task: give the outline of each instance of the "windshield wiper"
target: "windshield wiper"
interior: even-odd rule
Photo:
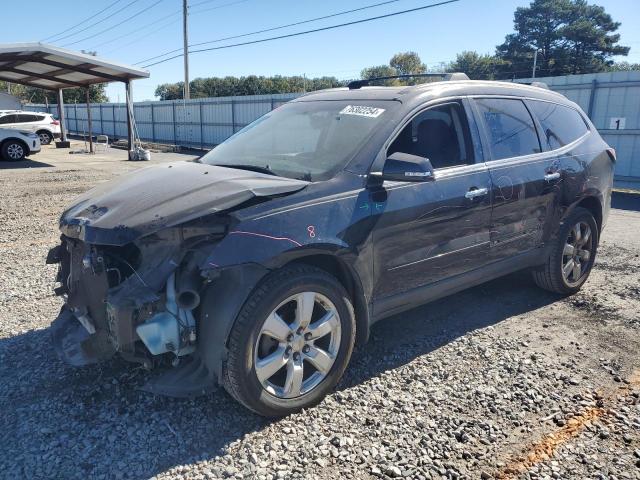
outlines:
[[[258,166],[246,164],[214,164],[214,166],[218,166],[227,168],[231,168],[252,171],[260,173],[269,174],[267,175],[279,176],[268,166]]]

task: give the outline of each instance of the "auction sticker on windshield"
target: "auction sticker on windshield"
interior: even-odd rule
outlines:
[[[345,115],[354,115],[367,117],[372,118],[376,118],[380,116],[386,109],[366,106],[354,106],[348,105],[342,110],[338,113]]]

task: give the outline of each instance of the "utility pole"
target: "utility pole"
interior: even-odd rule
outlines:
[[[532,74],[532,78],[536,78],[536,69],[537,63],[538,49],[536,49],[534,53],[533,69]]]
[[[183,54],[184,58],[184,99],[186,100],[190,99],[189,72],[188,45],[188,0],[183,0],[183,30],[184,50]]]

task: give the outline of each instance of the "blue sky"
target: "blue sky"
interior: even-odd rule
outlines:
[[[309,76],[333,75],[342,78],[355,78],[363,67],[386,63],[395,52],[416,50],[431,69],[436,70],[439,63],[452,60],[457,52],[470,49],[489,54],[512,30],[515,7],[528,5],[530,0],[462,0],[456,3],[363,24],[271,42],[191,55],[191,78],[232,75],[282,75],[305,74]],[[73,49],[98,50],[98,55],[124,63],[133,63],[182,46],[181,0],[139,0],[119,13],[110,15],[135,0],[121,0],[116,5],[94,19],[57,37],[51,43]],[[190,20],[190,44],[272,27],[377,3],[383,0],[318,1],[294,0],[188,0],[192,5]],[[54,8],[49,0],[29,0],[29,11],[45,13],[47,19],[25,29],[23,3],[6,0],[1,7],[4,19],[15,17],[21,21],[4,22],[0,35],[0,43],[37,41],[58,33],[100,11],[115,0],[57,0]],[[640,62],[640,2],[636,0],[599,0],[600,4],[621,24],[621,43],[632,48],[627,61]],[[434,3],[437,0],[400,0],[392,4],[309,24],[238,40],[242,41],[331,25]],[[150,67],[151,78],[134,82],[134,100],[153,99],[157,84],[182,80],[182,58]],[[107,88],[111,101],[124,100],[124,88],[114,83]],[[144,12],[132,20],[121,22],[137,12]],[[79,32],[99,19],[104,21]]]

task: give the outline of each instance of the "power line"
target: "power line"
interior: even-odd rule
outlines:
[[[330,30],[377,20],[414,12],[436,7],[457,2],[461,0],[448,0],[424,6],[391,13],[344,23],[310,30],[272,37],[217,47],[212,47],[204,49],[193,50],[188,53],[197,53],[231,48],[241,46],[262,43],[275,40],[294,37],[318,32]],[[150,64],[144,66],[145,68],[169,61],[173,59],[181,57],[183,55],[176,55],[166,59]]]
[[[64,45],[64,46],[68,46],[76,44],[92,38],[103,34],[115,28],[120,26],[125,23],[130,21],[149,10],[165,0],[158,0],[151,5],[128,17],[117,24],[111,26],[99,32],[75,41]],[[133,4],[134,3],[139,0],[134,0]]]
[[[220,0],[202,0],[202,1],[194,3],[189,6],[189,8],[192,8],[203,4],[212,3]]]
[[[137,28],[125,34],[114,37],[109,40],[103,42],[92,47],[91,46],[91,50],[94,50],[101,46],[120,40],[125,37],[138,33],[142,30],[152,26],[165,20],[171,17],[174,17],[183,10],[180,9],[158,19],[152,22]],[[178,21],[180,19],[174,19],[174,21]]]
[[[182,19],[179,18],[172,18],[169,22],[159,26],[151,31],[145,34],[135,38],[129,42],[120,45],[112,49],[103,53],[108,54],[115,51],[136,43],[159,32],[164,29],[177,23]]]
[[[240,38],[262,33],[264,33],[313,22],[330,18],[347,14],[397,2],[402,0],[388,0],[386,1],[354,9],[339,12],[319,17],[304,20],[284,25],[232,36],[215,39],[210,41],[195,43],[189,46],[198,46],[208,44],[216,43],[228,40]],[[183,50],[181,49],[175,49],[153,57],[147,58],[136,63],[136,65],[142,63],[162,57]]]
[[[58,34],[51,35],[41,40],[43,42],[52,39],[69,31],[81,25],[99,15],[117,4],[123,0],[116,0],[103,9],[96,13],[88,17],[74,25],[62,31],[57,33]]]
[[[114,37],[90,48],[92,51],[102,46],[119,40],[123,38],[140,32],[140,31],[157,24],[168,18],[174,18],[174,20],[172,22],[157,28],[163,28],[173,23],[178,22],[181,18],[175,18],[177,14],[182,14],[182,9],[179,9],[152,22],[136,28],[136,29],[117,37]],[[213,8],[194,12],[192,13],[199,13],[210,10],[221,8],[239,3],[245,2],[250,0],[239,0],[241,1],[221,5]],[[151,34],[138,37],[138,40],[126,43],[122,46],[128,46],[151,35],[154,31]],[[175,51],[180,51],[183,49],[179,49]],[[208,1],[203,3],[209,3]]]
[[[74,36],[87,30],[101,23],[133,5],[140,0],[133,0],[123,7],[118,10],[114,12],[108,17],[99,20],[89,25],[82,29],[64,36],[55,40],[58,42],[67,38]]]
[[[237,1],[228,3],[217,6],[211,7],[193,12],[194,13],[201,13],[214,10],[220,9],[229,6],[231,6],[249,1],[250,0],[239,0]],[[188,8],[190,9],[192,8],[196,5],[193,5]]]

